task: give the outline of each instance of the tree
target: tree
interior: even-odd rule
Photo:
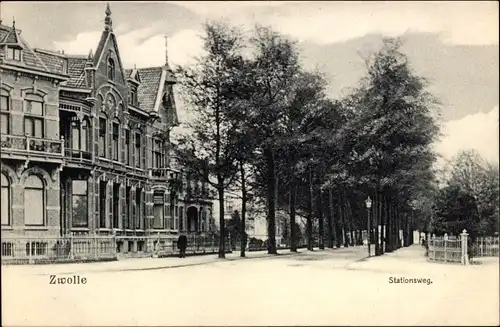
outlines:
[[[268,254],[277,254],[276,239],[276,196],[277,186],[276,163],[276,139],[282,133],[283,119],[282,115],[287,102],[287,89],[292,85],[294,77],[299,70],[298,51],[294,43],[268,27],[257,26],[251,39],[250,43],[255,52],[251,62],[253,76],[252,81],[253,96],[251,100],[251,105],[254,109],[248,119],[254,131],[253,135],[258,138],[257,142],[258,146],[255,166],[259,168],[259,173],[257,177],[265,187],[265,196],[267,200],[268,246]]]
[[[442,235],[446,233],[455,235],[459,235],[463,229],[467,230],[472,240],[478,235],[479,229],[479,219],[478,208],[474,196],[470,193],[456,185],[448,185],[440,191],[436,200],[436,204],[435,208],[436,212],[434,220],[432,222],[432,232],[438,235]]]
[[[498,166],[485,161],[476,151],[470,150],[466,150],[461,152],[453,158],[449,172],[450,176],[446,184],[456,187],[469,194],[474,198],[478,208],[478,213],[480,221],[478,229],[478,233],[482,235],[491,235],[498,231],[499,213],[499,171]]]
[[[241,99],[245,70],[245,63],[241,54],[243,39],[239,30],[217,22],[205,23],[204,49],[205,54],[196,59],[196,64],[186,68],[177,67],[182,93],[190,109],[194,110],[195,116],[186,126],[192,132],[179,138],[177,150],[179,159],[183,165],[190,167],[197,176],[216,189],[220,206],[219,217],[220,225],[219,258],[225,258],[224,237],[224,195],[225,191],[233,181],[237,173],[238,152],[239,140],[237,136],[238,127],[227,117],[241,105]]]

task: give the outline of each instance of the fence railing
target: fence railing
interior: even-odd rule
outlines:
[[[177,245],[177,235],[153,235],[137,238],[125,236],[108,235],[104,236],[98,235],[85,235],[77,234],[72,236],[47,238],[28,238],[24,237],[16,238],[2,238],[1,245],[1,264],[31,264],[48,263],[117,260],[119,253],[131,253],[162,257],[180,254]],[[186,254],[191,255],[219,253],[219,237],[215,235],[187,235],[187,243]],[[225,241],[226,252],[231,252],[229,237]]]
[[[41,153],[55,155],[62,155],[64,151],[64,143],[63,138],[60,140],[55,140],[18,135],[1,134],[0,141],[0,145],[3,151],[13,151],[34,153]]]
[[[480,237],[475,240],[472,246],[472,257],[499,257],[500,254],[499,249],[499,236],[489,236],[487,237]]]
[[[25,264],[48,263],[64,262],[87,261],[112,260],[116,260],[116,242],[113,236],[67,236],[69,237],[39,238],[2,238],[1,245],[1,258],[2,264]]]
[[[218,253],[219,249],[219,237],[216,235],[187,235],[187,241],[186,254],[207,254]],[[174,237],[166,235],[160,235],[158,236],[152,236],[153,245],[154,253],[160,257],[165,256],[175,255],[179,254],[179,250],[177,246],[177,237]],[[231,252],[229,238],[225,238],[225,248],[226,252]]]
[[[473,258],[482,257],[499,257],[499,237],[482,237],[476,238],[471,244],[468,233],[464,230],[459,236],[448,236],[446,233],[443,237],[438,237],[429,234],[427,237],[427,253],[428,259],[432,261],[449,262],[454,262],[468,265]]]
[[[462,263],[463,258],[462,247],[462,238],[451,238],[446,235],[443,237],[437,237],[434,235],[430,237],[428,245],[428,258],[433,261],[450,262]]]

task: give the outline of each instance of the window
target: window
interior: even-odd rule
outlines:
[[[127,188],[126,186],[125,203],[125,207],[124,205],[125,211],[125,227],[128,229],[132,229],[134,225],[133,220],[133,215],[130,214],[130,204],[131,188],[129,185]]]
[[[173,221],[173,228],[174,230],[178,230],[179,228],[179,220],[182,215],[181,212],[183,207],[176,207],[176,210],[175,215]]]
[[[141,196],[142,190],[141,188],[137,188],[136,190],[135,209],[135,215],[136,229],[140,229],[142,225],[141,222],[141,209],[140,211],[141,205]]]
[[[161,140],[155,139],[153,141],[153,162],[154,168],[162,168],[163,166],[163,157],[162,153],[163,143]]]
[[[184,230],[184,208],[182,205],[179,209],[179,227],[178,225],[180,231]]]
[[[136,133],[135,140],[135,166],[139,168],[140,168],[141,156],[141,135],[140,133]]]
[[[1,224],[2,226],[6,225],[10,225],[10,182],[6,175],[2,173],[0,182],[1,188],[1,195],[0,193],[1,199]]]
[[[108,80],[114,80],[115,76],[115,64],[113,59],[112,58],[108,58],[107,68]]]
[[[72,149],[79,150],[80,148],[80,131],[79,124],[78,120],[75,119],[71,121],[71,131],[72,145]]]
[[[7,52],[7,59],[12,60],[21,61],[21,56],[22,52],[20,49],[12,48],[13,47],[8,47]]]
[[[44,184],[42,180],[38,176],[34,175],[30,175],[25,181],[24,200],[24,216],[26,225],[43,226],[44,224],[45,203]]]
[[[106,228],[106,194],[107,196],[106,190],[107,186],[105,181],[100,181],[99,188],[99,200],[100,208],[99,206],[100,211],[99,216],[99,227],[102,228]]]
[[[0,128],[0,133],[9,134],[10,128],[10,117],[9,113],[10,109],[10,98],[6,95],[2,94],[0,97]]]
[[[158,229],[159,229],[163,228],[164,216],[164,194],[160,192],[154,192],[153,202],[154,204],[153,210],[154,212],[153,228]]]
[[[72,180],[72,221],[73,227],[88,227],[88,214],[87,207],[88,209],[87,192],[87,180]]]
[[[113,154],[113,160],[118,161],[119,159],[119,123],[115,122],[113,124],[112,144]]]
[[[80,142],[81,150],[84,151],[88,152],[89,150],[88,142],[89,138],[89,134],[88,133],[90,132],[88,120],[86,119],[84,119],[81,124],[81,132],[80,136],[81,136]]]
[[[99,156],[104,157],[105,157],[106,151],[106,119],[101,117],[99,119]]]
[[[137,104],[137,92],[135,88],[136,87],[131,87],[129,93],[129,104],[136,106]]]
[[[203,231],[203,233],[206,229],[206,224],[207,214],[205,210],[202,210],[201,217],[201,231]]]
[[[125,146],[124,156],[125,156],[124,160],[127,165],[131,164],[130,163],[130,132],[127,128],[127,130],[125,130]]]
[[[25,135],[40,138],[44,138],[44,130],[43,107],[43,102],[41,101],[31,100],[29,99],[24,101],[24,127]]]
[[[119,213],[120,193],[119,195],[120,184],[114,183],[113,186],[113,197],[112,195],[113,201],[113,210],[112,214],[113,220],[113,224],[112,228],[119,228]]]

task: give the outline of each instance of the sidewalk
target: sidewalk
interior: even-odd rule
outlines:
[[[445,275],[453,272],[459,274],[466,274],[473,271],[480,270],[489,265],[498,265],[498,258],[487,258],[481,261],[484,263],[480,265],[470,265],[466,266],[456,263],[452,263],[430,262],[425,256],[425,249],[420,245],[415,244],[409,247],[404,247],[390,253],[385,253],[378,257],[373,256],[364,260],[357,261],[349,264],[346,268],[352,270],[363,270],[377,272],[408,274],[420,274]]]
[[[61,275],[68,274],[75,274],[87,272],[102,272],[125,271],[150,270],[159,269],[175,268],[229,261],[272,258],[276,258],[276,255],[270,255],[265,251],[258,251],[246,252],[246,257],[240,258],[240,251],[234,251],[231,253],[226,253],[226,259],[219,259],[217,254],[188,256],[184,258],[173,257],[159,258],[137,258],[123,259],[116,261],[101,262],[81,263],[55,264],[39,265],[2,265],[2,273],[11,273],[19,275],[44,275],[57,274]],[[278,250],[278,257],[286,255],[296,255],[308,251],[300,248],[297,253],[291,253],[289,249]]]

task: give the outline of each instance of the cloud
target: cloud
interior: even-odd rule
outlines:
[[[446,42],[457,44],[498,44],[498,19],[496,15],[496,5],[492,3],[473,4],[467,3],[438,3],[378,2],[340,3],[332,2],[291,7],[284,13],[279,12],[285,8],[278,8],[275,13],[268,15],[267,22],[281,31],[297,38],[301,41],[311,41],[323,44],[343,41],[369,34],[378,33],[388,36],[398,36],[408,32],[428,32],[441,34]]]
[[[497,106],[487,113],[477,113],[466,116],[464,118],[447,122],[442,127],[442,132],[444,135],[440,142],[437,143],[435,147],[436,151],[443,156],[445,160],[450,160],[462,150],[473,149],[477,151],[481,156],[489,161],[499,163],[499,107]]]
[[[131,68],[134,64],[139,68],[145,67],[160,66],[164,64],[165,60],[165,42],[164,33],[160,32],[158,27],[155,25],[123,34],[117,34],[117,40],[123,65],[127,68]],[[201,53],[203,44],[198,31],[184,28],[168,38],[168,48],[170,64],[177,65],[185,65],[193,62],[193,58]],[[100,31],[79,33],[74,40],[67,42],[54,42],[55,50],[63,50],[67,53],[76,54],[87,54],[91,48],[95,51],[101,35]]]

